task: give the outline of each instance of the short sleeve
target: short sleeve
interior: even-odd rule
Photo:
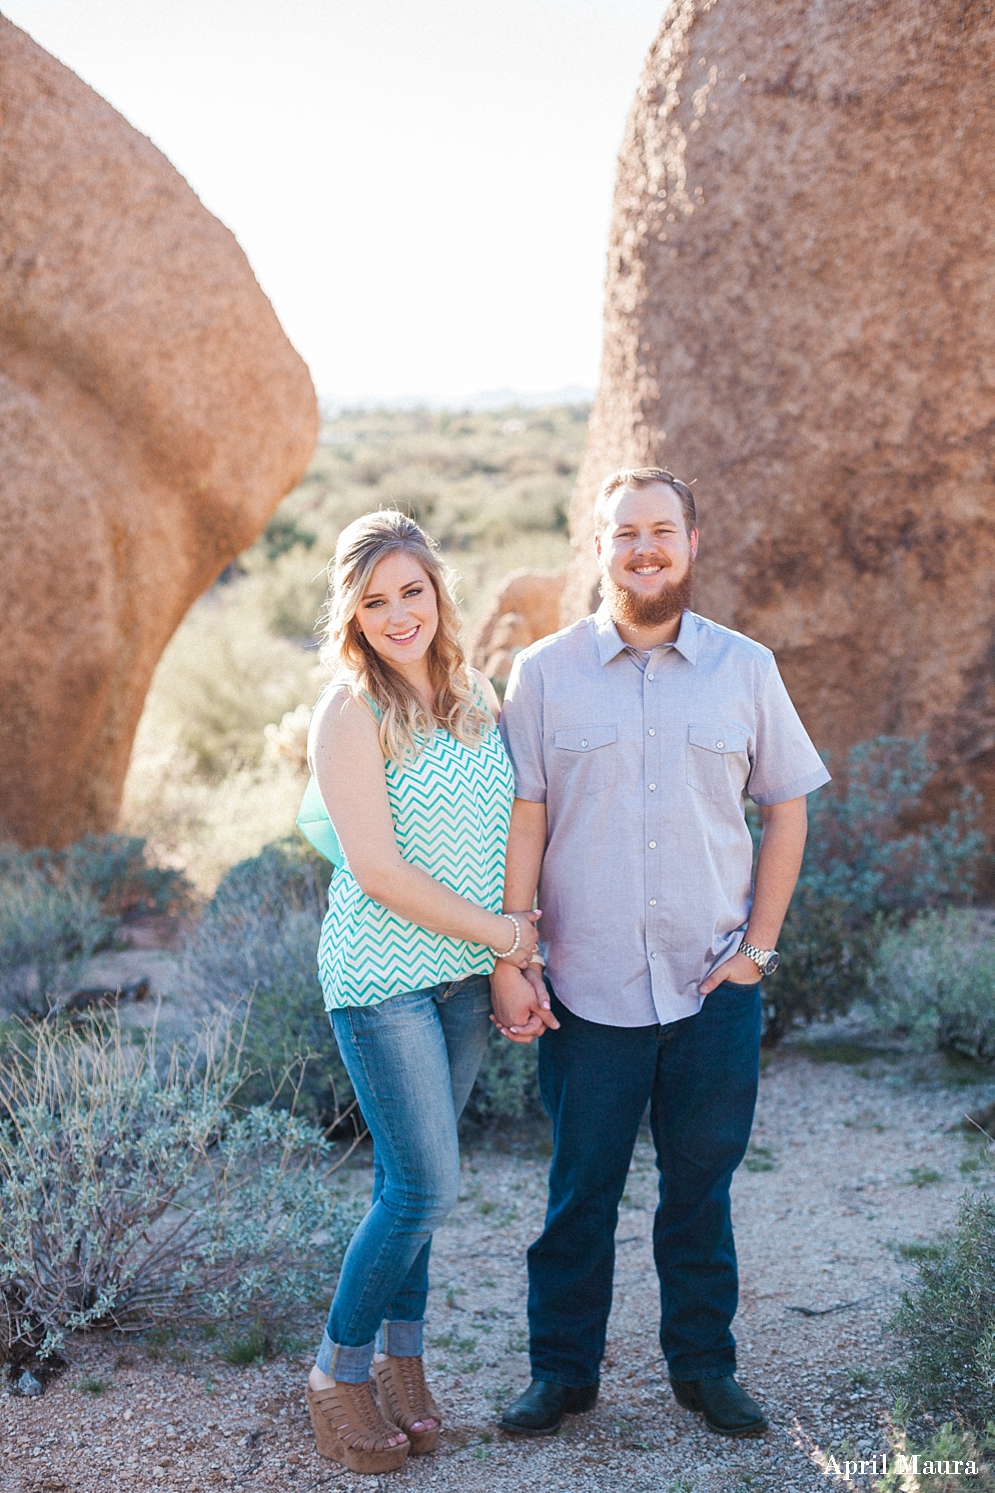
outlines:
[[[753,763],[747,784],[747,792],[757,805],[770,806],[804,796],[830,781],[830,775],[805,729],[789,696],[773,658],[759,686]]]
[[[516,797],[541,804],[546,801],[546,775],[543,749],[542,692],[540,671],[534,666],[529,669],[520,656],[514,662],[504,698],[499,724],[502,737],[514,770]]]

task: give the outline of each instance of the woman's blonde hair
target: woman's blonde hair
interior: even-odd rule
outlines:
[[[322,662],[341,675],[346,673],[354,697],[370,696],[380,711],[379,737],[385,758],[401,761],[417,756],[439,725],[470,747],[477,748],[493,725],[492,717],[471,683],[459,635],[460,617],[450,587],[450,576],[439,555],[435,542],[408,515],[387,508],[363,516],[346,527],[339,536],[333,561],[329,563],[329,590]],[[373,649],[358,626],[356,615],[377,564],[387,556],[402,551],[410,554],[426,572],[434,588],[438,609],[438,627],[426,658],[436,701],[436,715],[433,720],[422,700],[399,673]]]

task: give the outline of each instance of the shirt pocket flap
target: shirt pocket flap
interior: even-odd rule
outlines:
[[[747,735],[742,729],[726,725],[690,725],[688,739],[690,744],[720,754],[746,752],[748,747]]]
[[[555,731],[554,739],[556,748],[580,752],[584,752],[615,743],[617,738],[617,729],[615,725],[584,725],[561,728]]]

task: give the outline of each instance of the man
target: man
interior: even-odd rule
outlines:
[[[776,942],[799,872],[807,828],[805,795],[830,779],[788,697],[769,649],[688,610],[698,537],[692,493],[668,471],[653,468],[618,472],[605,481],[595,507],[595,527],[604,601],[597,613],[522,652],[510,679],[500,725],[517,774],[506,878],[507,908],[530,906],[538,889],[547,984],[500,962],[493,977],[494,1021],[512,1041],[539,1036],[539,1087],[555,1131],[545,1228],[528,1253],[532,1383],[500,1420],[505,1431],[537,1435],[555,1432],[564,1416],[594,1407],[611,1301],[617,1212],[640,1123],[648,1102],[661,1191],[652,1237],[661,1293],[660,1339],[676,1399],[723,1435],[758,1435],[767,1427],[762,1410],[735,1381],[735,1343],[729,1326],[737,1308],[738,1280],[730,1210],[730,1180],[747,1147],[759,1079],[760,978],[777,967]],[[753,886],[752,842],[742,803],[747,792],[760,808],[764,826]]]

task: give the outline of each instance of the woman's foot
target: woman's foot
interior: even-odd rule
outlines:
[[[358,1384],[334,1380],[316,1368],[311,1369],[306,1396],[319,1454],[358,1473],[381,1473],[399,1468],[413,1447],[408,1436],[382,1414],[371,1380]]]
[[[442,1423],[440,1411],[426,1385],[422,1357],[403,1357],[378,1353],[374,1358],[374,1375],[382,1408],[392,1422],[402,1428],[409,1435],[412,1455],[420,1455],[435,1451]]]

